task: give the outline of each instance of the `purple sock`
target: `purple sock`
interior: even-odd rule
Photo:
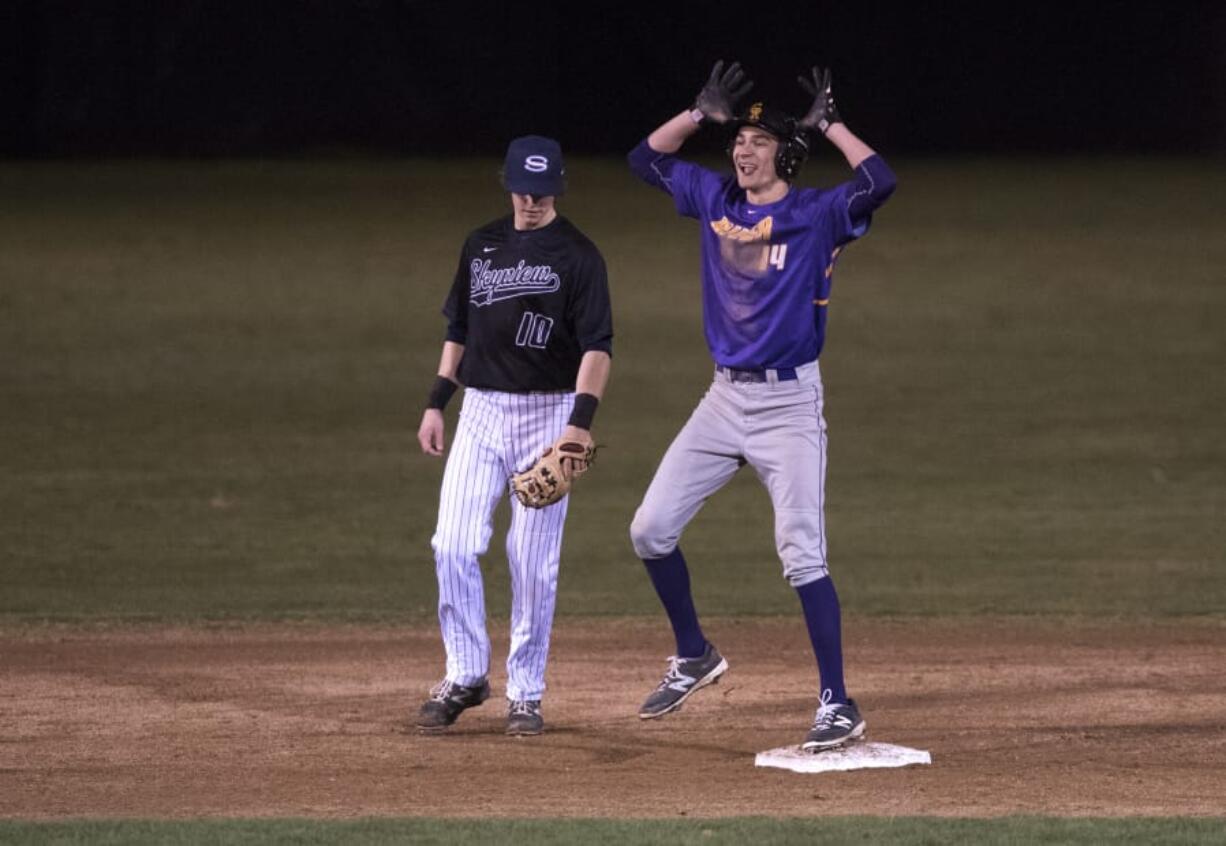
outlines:
[[[701,630],[692,598],[689,575],[685,560],[679,548],[664,557],[643,560],[654,587],[665,609],[676,638],[677,656],[684,658],[701,657],[705,651],[707,642]]]
[[[841,703],[847,701],[844,679],[841,639],[841,616],[838,598],[831,578],[826,576],[796,589],[801,601],[808,630],[818,666],[822,691],[830,689],[832,703]]]

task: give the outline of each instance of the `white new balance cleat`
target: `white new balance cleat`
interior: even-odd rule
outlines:
[[[863,736],[866,730],[866,723],[861,716],[854,701],[849,698],[846,703],[830,703],[831,691],[828,689],[823,692],[813,723],[802,744],[802,749],[809,752],[816,752],[841,746],[849,741]]]
[[[644,702],[639,711],[640,719],[656,718],[677,710],[695,692],[703,687],[717,682],[719,678],[728,668],[728,663],[713,645],[708,643],[702,656],[695,658],[668,657],[669,667],[662,681]]]

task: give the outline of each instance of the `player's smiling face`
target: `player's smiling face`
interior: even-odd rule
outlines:
[[[551,222],[556,217],[555,197],[543,195],[521,194],[512,192],[511,196],[514,213],[514,225],[517,230],[530,230],[540,228]]]
[[[779,145],[778,140],[769,133],[755,127],[747,126],[739,130],[732,149],[732,158],[739,186],[752,196],[771,191],[780,180],[775,169],[775,160]]]

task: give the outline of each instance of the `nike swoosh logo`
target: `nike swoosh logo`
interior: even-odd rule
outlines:
[[[495,251],[499,248],[496,247],[483,247],[482,249],[484,253],[487,253]]]

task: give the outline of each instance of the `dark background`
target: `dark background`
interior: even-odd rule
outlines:
[[[13,0],[0,10],[5,68],[0,84],[4,126],[1,154],[8,157],[383,154],[397,155],[498,154],[512,134],[553,133],[571,152],[622,153],[655,125],[688,105],[716,58],[740,59],[758,83],[757,92],[796,112],[807,105],[793,78],[813,62],[833,65],[837,98],[850,126],[880,148],[906,153],[1205,153],[1226,151],[1226,4],[1206,2],[807,4],[450,3],[380,0],[269,2]]]

